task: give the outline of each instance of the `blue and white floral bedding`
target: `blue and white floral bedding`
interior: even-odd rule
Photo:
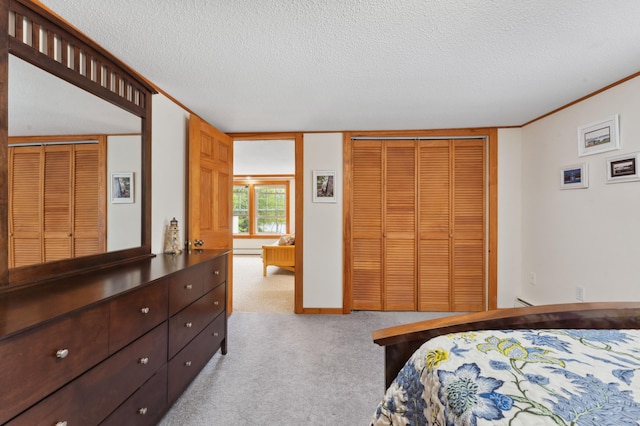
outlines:
[[[520,330],[516,331],[482,331],[452,334],[431,339],[420,348],[405,365],[389,388],[374,415],[371,425],[568,425],[613,426],[640,425],[640,330]]]

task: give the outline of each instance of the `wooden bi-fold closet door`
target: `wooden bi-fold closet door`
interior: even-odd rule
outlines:
[[[485,188],[485,140],[471,139],[467,140],[431,140],[418,142],[418,189],[419,208],[418,225],[419,233],[418,260],[418,310],[423,311],[483,311],[485,304]]]
[[[485,144],[483,140],[378,141],[374,140],[356,140],[352,142],[352,293],[352,309],[360,310],[476,311],[484,309],[485,299]]]
[[[10,268],[100,253],[105,252],[105,210],[106,206],[104,154],[102,144],[75,145],[71,144],[60,145],[18,146],[9,148],[9,258]]]
[[[353,141],[353,214],[352,237],[353,256],[352,263],[352,308],[358,310],[416,310],[416,266],[415,157],[415,141]]]

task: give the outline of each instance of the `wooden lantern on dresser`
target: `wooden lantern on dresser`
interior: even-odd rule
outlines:
[[[33,425],[156,424],[218,349],[226,353],[227,319],[226,305],[228,249],[152,255],[150,234],[151,210],[151,99],[154,88],[114,57],[47,9],[28,0],[0,0],[1,77],[0,92],[0,246],[0,295],[0,425]],[[132,203],[108,206],[109,187],[104,144],[123,135],[134,140],[132,150],[140,159]],[[126,238],[108,234],[107,228],[118,228],[109,221],[127,211],[131,216],[123,221],[135,230],[125,232]],[[88,129],[85,125],[98,122],[102,127]],[[29,91],[39,96],[29,104]]]

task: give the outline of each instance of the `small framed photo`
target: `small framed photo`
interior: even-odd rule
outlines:
[[[579,163],[562,167],[560,171],[560,189],[579,189],[588,188],[588,167],[587,163]]]
[[[320,202],[325,203],[336,203],[336,189],[335,185],[336,171],[313,171],[313,202],[316,203]]]
[[[117,204],[118,203],[134,203],[134,176],[133,172],[119,172],[111,174],[111,203]]]
[[[585,156],[620,149],[619,134],[619,119],[617,114],[604,120],[587,124],[578,129],[578,156]]]
[[[640,151],[628,154],[606,158],[607,183],[616,183],[621,182],[636,181],[640,180],[640,176],[638,167],[640,159]]]

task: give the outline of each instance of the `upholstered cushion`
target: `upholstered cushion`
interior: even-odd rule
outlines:
[[[292,235],[282,235],[278,241],[278,245],[294,245],[295,243],[295,237]]]

